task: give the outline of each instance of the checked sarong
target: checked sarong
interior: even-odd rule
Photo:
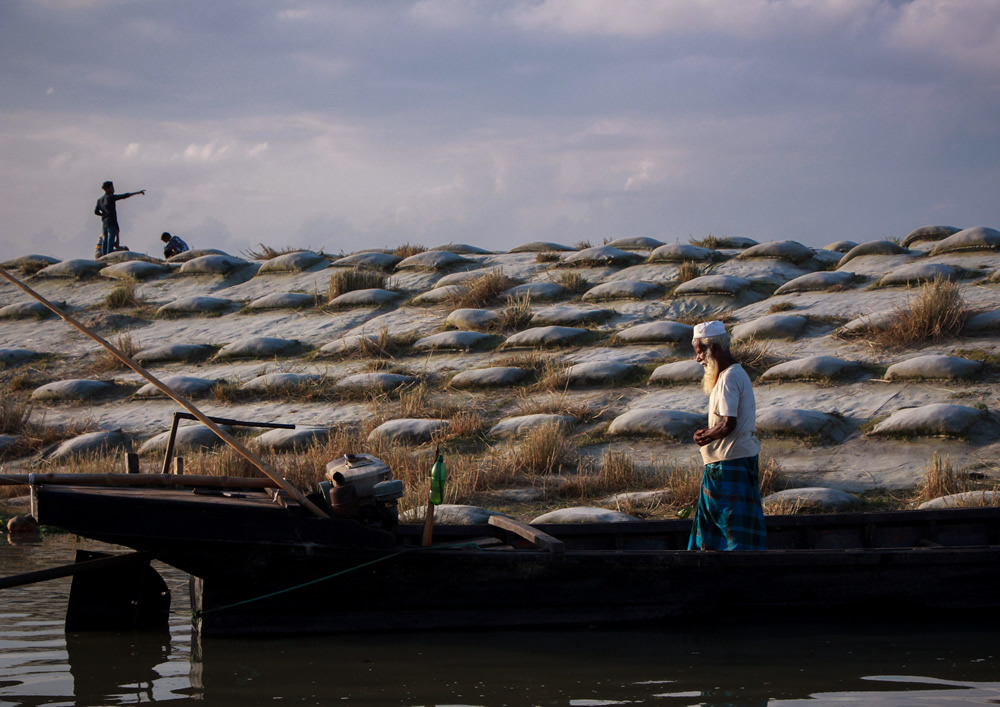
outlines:
[[[766,531],[759,490],[759,477],[758,456],[755,456],[706,464],[688,545],[688,550],[766,550]]]

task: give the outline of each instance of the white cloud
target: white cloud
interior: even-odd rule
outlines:
[[[885,6],[878,0],[688,0],[681,2],[674,0],[543,0],[539,2],[521,2],[507,12],[508,20],[524,29],[568,34],[637,37],[669,36],[707,34],[756,39],[787,35],[807,35],[857,31]]]
[[[989,74],[1000,80],[1000,2],[985,0],[913,0],[901,7],[898,19],[889,32],[887,40],[890,47],[901,50],[927,61],[943,61],[960,69],[979,74]]]
[[[184,159],[190,161],[203,162],[214,161],[222,158],[230,149],[230,145],[217,146],[215,142],[211,142],[204,144],[192,144],[188,145],[183,154]]]
[[[138,143],[129,143],[123,152],[123,156],[127,158],[131,158],[136,156],[139,152],[140,147]]]
[[[257,144],[250,148],[246,152],[247,156],[252,158],[257,157],[261,155],[268,150],[269,146],[268,142],[263,142]]]

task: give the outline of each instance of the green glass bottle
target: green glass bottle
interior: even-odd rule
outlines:
[[[432,467],[431,473],[430,496],[430,503],[436,505],[443,503],[445,485],[447,473],[444,462],[443,455],[438,455],[436,460]]]

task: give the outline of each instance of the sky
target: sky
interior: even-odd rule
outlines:
[[[148,190],[118,205],[122,243],[143,253],[161,254],[160,232],[177,233],[194,248],[218,248],[238,256],[260,244],[348,253],[369,248],[464,243],[498,251],[536,240],[573,244],[645,235],[670,243],[712,235],[746,236],[762,242],[791,239],[810,245],[900,237],[923,225],[1000,226],[1000,0],[381,0],[377,2],[318,0],[4,0],[0,4],[0,260],[36,253],[62,258],[92,258],[101,220],[92,213],[104,180],[114,180],[118,192]]]

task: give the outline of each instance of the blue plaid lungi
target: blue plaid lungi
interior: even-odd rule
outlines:
[[[749,457],[705,464],[703,478],[688,544],[688,550],[766,550],[766,531],[759,489],[758,455]]]

